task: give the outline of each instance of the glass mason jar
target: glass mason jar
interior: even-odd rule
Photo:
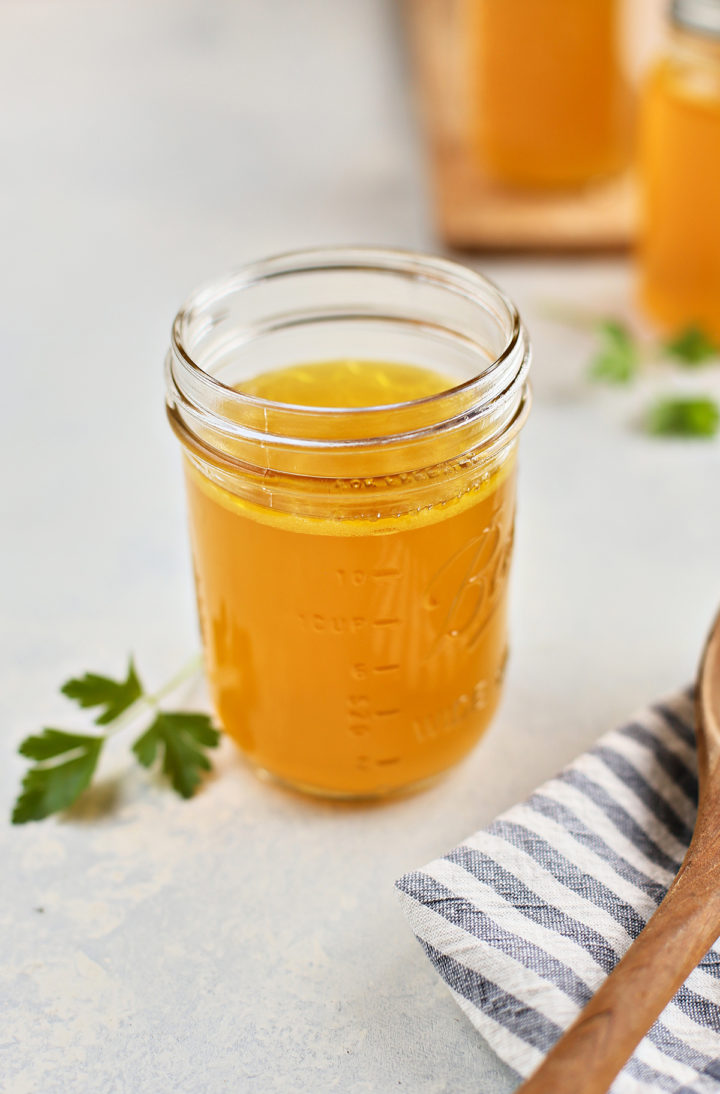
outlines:
[[[640,293],[642,304],[650,315],[669,330],[694,323],[720,340],[720,0],[676,0],[672,8],[673,31],[664,56],[657,62],[647,80],[642,101],[640,173],[641,190]]]
[[[575,187],[611,176],[629,165],[631,153],[633,96],[624,61],[625,1],[619,0],[465,0],[465,29],[463,38],[468,55],[472,140],[482,171],[498,183],[532,189]]]
[[[256,769],[307,793],[341,797],[370,797],[421,784],[464,757],[486,727],[498,701],[506,658],[506,587],[513,540],[515,459],[518,435],[527,413],[529,349],[525,330],[512,303],[485,278],[450,262],[398,251],[345,249],[289,254],[258,263],[196,292],[176,316],[166,366],[168,416],[184,450],[197,598],[210,689],[221,723]]]

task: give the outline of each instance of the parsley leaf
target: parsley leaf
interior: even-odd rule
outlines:
[[[61,687],[61,692],[84,708],[105,707],[95,720],[96,725],[106,725],[113,721],[143,695],[143,689],[131,658],[129,662],[126,680],[121,681],[93,673],[86,673],[83,677],[70,679]]]
[[[708,360],[718,356],[719,350],[702,328],[695,325],[689,325],[664,343],[663,348],[667,354],[690,366],[701,364]]]
[[[176,792],[186,799],[192,796],[200,780],[202,770],[211,770],[211,765],[203,749],[218,747],[220,736],[207,715],[183,712],[171,713],[160,711],[146,732],[134,742],[132,748],[139,762],[146,767],[152,766],[161,747],[163,755],[162,769]]]
[[[659,399],[650,409],[647,421],[647,429],[653,434],[667,436],[700,437],[707,438],[712,437],[717,433],[720,426],[720,408],[715,400],[709,397],[700,396],[696,397],[675,397]]]
[[[211,765],[205,751],[220,744],[220,732],[213,727],[210,717],[204,714],[160,711],[157,705],[198,671],[201,660],[196,656],[154,694],[146,694],[130,658],[126,679],[120,680],[92,673],[68,680],[60,690],[84,708],[102,708],[95,724],[108,725],[132,706],[131,717],[137,728],[144,711],[144,726],[151,722],[132,747],[136,758],[146,767],[152,766],[160,750],[163,771],[169,778],[173,789],[184,798],[192,796],[200,781],[201,773],[210,769]],[[15,804],[11,820],[16,824],[39,820],[69,807],[88,786],[95,771],[106,736],[81,734],[53,728],[45,728],[38,734],[26,738],[19,747],[20,754],[36,763],[24,775],[21,792]],[[120,722],[108,735],[122,727]]]
[[[39,762],[25,774],[22,784],[22,791],[15,805],[11,823],[20,824],[43,819],[51,814],[68,808],[89,784],[96,767],[105,738],[101,736],[90,736],[67,733],[59,729],[45,728],[40,735],[28,737],[20,746],[19,750],[22,755]]]
[[[604,320],[597,326],[601,338],[600,347],[590,362],[590,378],[599,381],[620,384],[628,383],[635,375],[639,367],[640,355],[637,343],[632,333],[627,326],[615,320]]]

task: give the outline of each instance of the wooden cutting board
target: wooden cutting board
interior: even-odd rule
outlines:
[[[527,193],[504,190],[484,176],[468,146],[465,75],[459,62],[463,0],[405,0],[405,11],[411,45],[419,105],[429,153],[436,225],[441,237],[450,246],[463,249],[536,250],[555,251],[618,250],[632,243],[635,231],[635,194],[631,173],[575,191]]]

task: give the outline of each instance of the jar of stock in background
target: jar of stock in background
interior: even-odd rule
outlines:
[[[469,78],[471,141],[483,172],[494,181],[508,186],[542,190],[572,188],[600,181],[628,167],[632,153],[634,97],[626,63],[628,28],[632,13],[627,11],[627,0],[462,0],[464,39]]]
[[[308,793],[351,798],[383,795],[424,783],[463,757],[486,728],[499,699],[507,651],[506,614],[508,572],[513,542],[515,465],[518,436],[528,411],[529,342],[515,307],[499,289],[476,273],[451,262],[397,251],[346,249],[289,254],[252,265],[195,293],[175,318],[167,366],[167,413],[184,452],[198,606],[211,694],[221,723],[257,770]]]
[[[672,6],[672,32],[665,51],[645,82],[641,118],[640,180],[641,186],[640,299],[649,314],[668,329],[695,324],[720,341],[720,0],[675,0]]]

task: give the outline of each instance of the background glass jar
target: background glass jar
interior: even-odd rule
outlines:
[[[175,319],[166,367],[168,415],[184,449],[198,605],[210,688],[221,722],[255,767],[298,789],[346,798],[380,795],[423,782],[462,758],[486,728],[498,700],[506,656],[506,587],[513,537],[515,452],[518,434],[527,414],[529,347],[515,307],[494,285],[460,265],[403,252],[345,249],[290,254],[259,263],[195,293]]]
[[[647,312],[662,325],[671,329],[696,323],[717,340],[720,334],[720,0],[676,0],[672,7],[673,31],[665,51],[648,76],[642,97],[640,167],[641,178],[640,295]]]
[[[631,153],[633,100],[625,62],[625,0],[532,0],[464,0],[464,40],[468,52],[469,90],[473,144],[482,169],[491,179],[507,185],[542,189],[580,186],[613,175],[629,165]]]

